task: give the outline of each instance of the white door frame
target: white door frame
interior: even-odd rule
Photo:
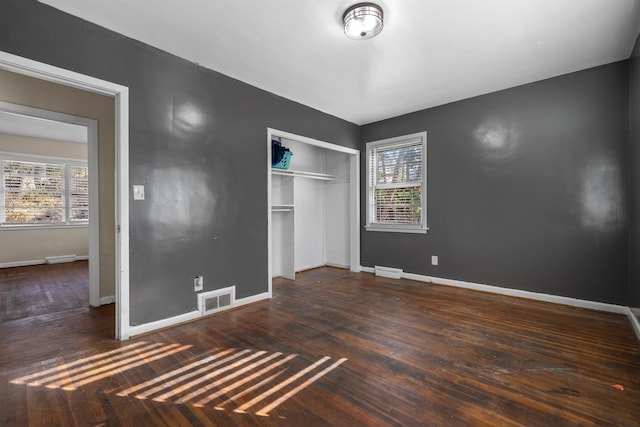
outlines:
[[[360,260],[360,151],[355,149],[275,129],[267,128],[267,196],[268,204],[267,208],[268,246],[268,290],[269,298],[273,297],[272,296],[272,223],[271,174],[272,169],[271,142],[273,138],[279,137],[296,141],[326,149],[348,154],[349,156],[349,180],[350,184],[349,189],[350,204],[349,209],[349,220],[350,234],[349,238],[350,248],[350,271],[357,272],[361,271]]]
[[[53,66],[11,54],[0,50],[0,69],[108,96],[113,97],[115,102],[116,133],[115,131],[116,144],[115,199],[116,205],[116,313],[115,335],[116,339],[124,340],[130,338],[129,313],[129,196],[128,190],[129,182],[129,160],[128,156],[129,134],[129,93],[127,87]]]
[[[99,257],[99,202],[98,169],[99,165],[98,158],[98,124],[97,120],[31,107],[0,101],[0,111],[59,122],[83,126],[87,129],[87,162],[89,170],[89,301],[90,305],[96,307],[100,305]]]

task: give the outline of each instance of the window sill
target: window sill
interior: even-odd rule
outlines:
[[[392,227],[369,226],[365,226],[366,231],[387,232],[403,233],[420,234],[426,234],[429,229],[427,228],[403,228],[397,227],[390,228]]]
[[[67,229],[86,228],[90,225],[87,223],[83,223],[81,224],[50,224],[44,225],[40,224],[36,225],[21,224],[13,225],[0,225],[0,231],[19,230],[39,230],[62,229]]]

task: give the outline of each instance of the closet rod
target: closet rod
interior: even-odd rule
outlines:
[[[277,175],[289,176],[307,178],[320,180],[331,181],[338,181],[336,176],[326,174],[309,172],[289,170],[272,169],[272,174]]]

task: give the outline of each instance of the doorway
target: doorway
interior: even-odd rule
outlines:
[[[360,271],[360,159],[358,150],[274,129],[267,128],[268,255],[268,293],[272,296],[272,276],[281,276],[294,280],[296,272],[325,265],[347,268],[354,272]],[[273,139],[293,148],[291,168],[283,169],[272,168],[272,143]]]
[[[0,51],[0,69],[25,76],[33,77],[41,81],[55,83],[90,93],[104,95],[113,99],[114,104],[115,123],[113,131],[115,140],[114,155],[115,159],[112,174],[115,178],[113,191],[114,195],[113,199],[115,215],[113,238],[115,245],[115,264],[112,272],[115,278],[115,290],[113,299],[116,305],[115,337],[120,340],[129,338],[129,273],[128,269],[129,259],[128,237],[129,233],[128,204],[128,88],[123,86],[31,60]]]
[[[21,137],[35,138],[35,144],[31,144],[31,150],[20,150],[23,156],[35,155],[37,161],[42,154],[44,162],[60,157],[68,160],[68,156],[76,156],[84,150],[65,150],[63,144],[82,144],[86,146],[84,158],[88,166],[88,206],[89,210],[88,227],[88,251],[80,253],[80,260],[87,252],[89,263],[89,305],[96,307],[112,301],[101,300],[99,269],[100,262],[99,219],[98,127],[97,120],[0,101],[0,113],[3,118],[2,132]],[[45,262],[73,256],[72,260],[76,260],[76,254],[67,254],[64,249],[54,249],[54,254],[35,251],[27,246],[24,254],[16,254],[29,264],[44,257]],[[23,231],[19,239],[23,245],[31,239]],[[44,237],[40,236],[39,241],[53,239],[58,242],[57,235]],[[55,148],[44,149],[44,145],[53,145],[57,141],[61,142]],[[76,242],[72,247],[82,247],[81,242]],[[32,247],[38,247],[38,242],[33,242]],[[38,144],[38,140],[43,140],[42,144]],[[70,223],[70,219],[66,219],[65,223]],[[15,230],[15,235],[22,230]],[[56,233],[60,234],[60,230],[56,229]],[[19,260],[15,265],[20,265]]]

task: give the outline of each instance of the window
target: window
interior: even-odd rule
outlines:
[[[39,158],[6,154],[0,154],[2,182],[0,206],[0,226],[87,225],[89,217],[88,174],[87,162],[81,161],[47,158]]]
[[[366,229],[372,231],[387,231],[425,233],[427,229],[426,218],[426,132],[367,143],[367,170],[368,180],[367,203],[367,220]]]

